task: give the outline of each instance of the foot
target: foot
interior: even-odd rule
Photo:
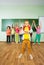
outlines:
[[[33,57],[30,53],[30,58],[32,61]]]
[[[18,44],[17,42],[16,44]]]
[[[32,44],[35,45],[35,43]]]
[[[40,45],[40,43],[37,44]]]
[[[22,57],[22,54],[21,54],[17,57],[20,58]]]

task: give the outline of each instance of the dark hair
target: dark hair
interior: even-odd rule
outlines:
[[[20,29],[22,28],[21,26]]]
[[[11,29],[10,25],[9,27],[8,25],[7,28]]]

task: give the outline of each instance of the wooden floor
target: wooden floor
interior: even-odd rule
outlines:
[[[40,46],[38,44],[34,45],[32,45],[32,54],[34,58],[35,59],[31,60],[28,58],[27,50],[21,59],[18,59],[19,53],[20,55],[21,48],[21,44],[17,44],[13,43],[9,44],[1,42],[0,43],[0,65],[44,65],[44,43],[41,43]]]

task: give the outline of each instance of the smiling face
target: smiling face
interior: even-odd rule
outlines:
[[[25,26],[28,26],[29,25],[29,21],[25,21]]]
[[[39,24],[37,28],[40,28]]]

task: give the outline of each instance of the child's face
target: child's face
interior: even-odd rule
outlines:
[[[37,27],[40,28],[40,26]]]
[[[29,24],[29,22],[27,21],[25,21],[25,25],[28,26]]]

